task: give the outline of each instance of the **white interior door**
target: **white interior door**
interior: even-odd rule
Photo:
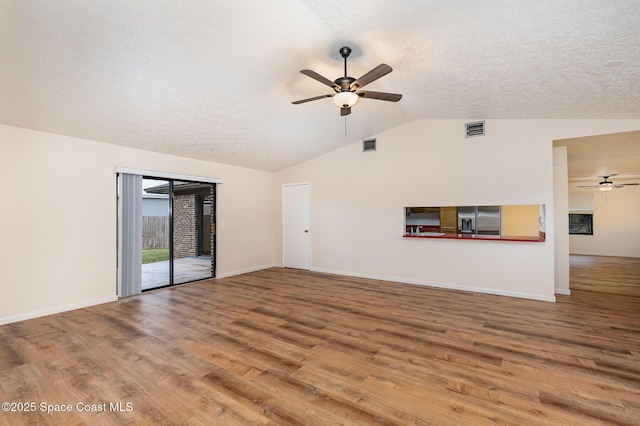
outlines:
[[[309,226],[310,222],[310,184],[305,183],[301,184],[289,184],[283,185],[283,267],[303,269],[310,269],[310,230]]]

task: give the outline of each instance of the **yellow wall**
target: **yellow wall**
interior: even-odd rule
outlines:
[[[540,209],[539,205],[508,205],[502,207],[502,235],[507,236],[538,236],[540,227],[539,222],[539,213]]]

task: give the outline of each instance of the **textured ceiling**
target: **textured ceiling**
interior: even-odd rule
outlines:
[[[0,0],[0,123],[155,151],[271,171],[278,170],[418,118],[640,118],[640,2],[619,0],[455,1],[404,0],[401,5],[387,0],[318,1],[306,0],[233,1],[189,0]],[[307,67],[333,80],[343,74],[338,48],[346,44],[352,48],[348,74],[356,78],[383,62],[395,70],[366,88],[405,95],[399,103],[362,99],[345,122],[329,98],[296,106],[290,101],[330,93],[330,89],[298,72]]]

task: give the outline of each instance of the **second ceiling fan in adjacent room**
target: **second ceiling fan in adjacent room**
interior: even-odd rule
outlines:
[[[594,189],[597,188],[601,191],[606,192],[613,190],[615,188],[620,188],[626,186],[635,186],[640,185],[640,183],[634,183],[616,184],[613,182],[608,180],[609,177],[617,176],[617,174],[612,174],[604,176],[598,176],[604,178],[604,181],[599,182],[597,185],[579,185],[578,188],[590,188]]]

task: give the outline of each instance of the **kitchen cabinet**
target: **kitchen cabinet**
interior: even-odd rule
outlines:
[[[446,207],[440,207],[440,232],[447,234],[457,234],[457,207],[453,206],[448,206]]]
[[[408,207],[405,209],[407,213],[417,213],[415,214],[424,213],[439,213],[440,209],[440,207]]]

